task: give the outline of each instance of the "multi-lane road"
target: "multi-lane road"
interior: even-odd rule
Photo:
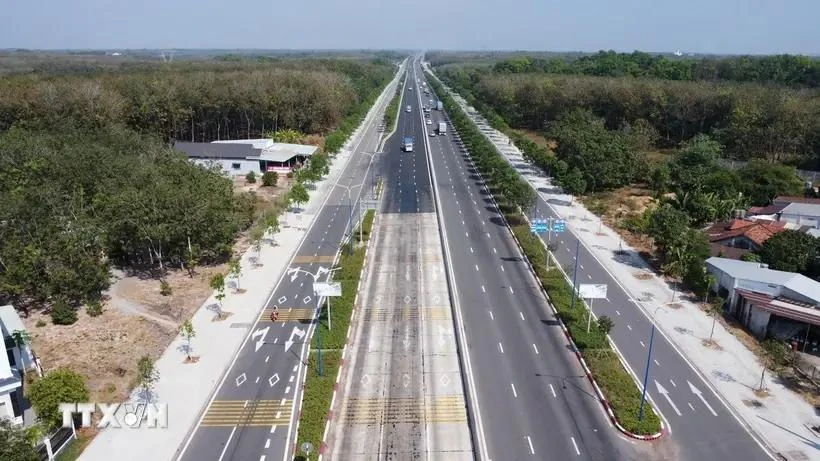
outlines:
[[[764,461],[772,459],[759,442],[748,432],[726,404],[711,389],[692,366],[667,337],[657,329],[652,339],[652,325],[649,315],[663,315],[669,300],[640,299],[630,294],[597,259],[603,257],[618,258],[616,254],[602,254],[601,250],[592,250],[582,243],[576,256],[577,240],[575,232],[597,232],[597,224],[575,218],[567,228],[567,232],[551,235],[551,242],[558,245],[554,253],[560,267],[578,268],[577,283],[607,284],[607,298],[595,300],[592,310],[598,315],[606,315],[613,318],[615,326],[609,335],[635,375],[643,378],[648,362],[649,368],[647,390],[667,423],[667,435],[659,442],[665,445],[665,456],[672,459],[696,460],[737,458],[747,460]],[[538,205],[529,218],[560,218],[549,201],[539,193]],[[524,177],[542,174],[518,157],[513,157],[506,152],[509,160]],[[677,334],[690,334],[682,324],[677,330]],[[649,357],[650,338],[652,341],[652,357]],[[718,375],[721,370],[707,370]],[[541,235],[545,242],[550,236]]]
[[[383,93],[376,108],[367,119],[347,165],[323,204],[289,266],[271,294],[266,305],[218,387],[212,400],[204,410],[196,426],[179,451],[178,461],[206,461],[289,460],[293,452],[293,433],[302,387],[304,357],[311,334],[317,301],[313,289],[314,276],[324,281],[350,224],[351,209],[348,203],[348,193],[352,193],[354,208],[363,188],[369,189],[368,172],[374,156],[362,154],[375,152],[380,140],[378,128],[384,110],[396,88],[392,83]],[[271,322],[269,316],[273,306],[278,306],[280,313],[278,321]]]

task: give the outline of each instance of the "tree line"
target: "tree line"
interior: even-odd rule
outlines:
[[[195,165],[165,144],[187,124],[169,116],[168,107],[179,108],[179,95],[198,88],[209,93],[198,96],[206,131],[194,134],[197,141],[242,137],[273,128],[286,135],[292,127],[302,127],[326,135],[324,149],[300,177],[299,187],[286,201],[303,204],[307,194],[302,184],[326,173],[329,160],[327,154],[338,151],[392,75],[393,64],[353,61],[332,65],[317,59],[317,71],[261,69],[259,63],[230,63],[231,70],[208,70],[209,64],[184,63],[177,68],[151,68],[132,74],[111,73],[91,78],[72,75],[42,78],[29,75],[0,79],[0,270],[0,301],[23,308],[98,302],[109,283],[109,270],[112,265],[161,275],[170,266],[192,270],[196,265],[228,260],[237,234],[260,220],[266,229],[274,219],[258,207],[254,194],[236,194],[231,181],[213,168]],[[229,114],[275,100],[279,106],[279,126],[271,123],[277,116],[244,117],[244,129]],[[241,87],[249,92],[239,99],[234,90]]]
[[[502,73],[538,73],[618,77],[650,78],[683,81],[715,81],[746,82],[816,88],[820,86],[820,60],[808,56],[794,55],[714,57],[710,56],[700,58],[668,56],[637,51],[628,54],[602,50],[592,55],[565,54],[517,54],[500,58],[492,66],[494,71]],[[436,66],[460,61],[457,57],[438,54],[430,57],[431,63]]]
[[[447,67],[439,72],[440,76],[475,105],[492,111],[509,126],[544,132],[555,121],[574,109],[585,109],[602,119],[607,129],[633,133],[641,138],[641,147],[645,150],[674,148],[700,134],[709,134],[724,146],[723,152],[726,157],[739,160],[759,159],[796,165],[806,169],[820,169],[820,91],[764,87],[750,84],[741,85],[705,82],[683,82],[641,79],[533,74],[506,74],[479,67]]]

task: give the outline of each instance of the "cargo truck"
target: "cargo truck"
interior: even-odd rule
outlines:
[[[437,133],[440,135],[445,135],[447,130],[447,127],[445,122],[439,122],[438,124]]]
[[[443,105],[442,101],[438,101],[437,104],[436,108],[438,111],[442,111],[443,109]]]
[[[413,152],[414,144],[414,138],[412,137],[404,137],[402,143],[402,148],[404,152]]]

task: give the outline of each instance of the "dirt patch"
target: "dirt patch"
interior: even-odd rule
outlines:
[[[523,136],[529,140],[533,142],[538,146],[553,151],[557,148],[557,144],[554,140],[548,139],[542,134],[538,132],[533,130],[521,129],[514,129],[513,131]]]
[[[64,367],[78,372],[86,377],[91,401],[117,401],[125,399],[134,385],[137,361],[146,354],[156,359],[165,350],[176,335],[180,324],[191,316],[212,293],[209,283],[212,274],[227,272],[227,264],[196,267],[193,277],[181,269],[170,269],[164,278],[171,288],[171,295],[163,296],[160,292],[160,280],[142,275],[129,275],[119,271],[112,271],[113,282],[105,297],[103,313],[96,317],[88,316],[84,308],[79,310],[77,323],[66,326],[52,326],[50,316],[34,311],[24,322],[32,337],[32,347],[40,359],[45,372]],[[279,178],[279,187],[261,187],[261,176],[255,184],[246,184],[244,177],[234,178],[235,192],[255,192],[261,210],[270,205],[280,195],[289,189],[292,181],[283,176]],[[246,234],[241,234],[235,243],[234,252],[241,253],[249,247]],[[180,360],[186,360],[180,351]],[[37,327],[38,322],[45,325]],[[192,357],[193,362],[199,359]]]

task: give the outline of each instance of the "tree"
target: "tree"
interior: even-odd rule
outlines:
[[[684,234],[688,228],[690,219],[686,213],[668,204],[663,204],[653,211],[647,230],[650,236],[654,238],[656,245],[664,252],[672,244]]]
[[[76,310],[72,307],[63,299],[58,299],[53,306],[50,313],[52,321],[55,325],[70,325],[76,322],[78,318]]]
[[[142,396],[144,400],[149,401],[153,388],[160,377],[159,372],[156,368],[154,360],[149,355],[144,355],[138,360],[136,381],[137,385],[141,390]]]
[[[664,163],[651,170],[648,187],[655,192],[655,196],[659,197],[668,192],[671,186],[671,179],[669,166]]]
[[[300,205],[309,201],[309,196],[307,191],[304,185],[300,182],[296,182],[292,187],[290,191],[289,197],[291,202],[295,204],[298,209]]]
[[[711,329],[709,338],[707,342],[711,344],[713,341],[713,336],[717,319],[717,318],[723,314],[725,301],[722,297],[716,295],[708,305],[709,312],[713,318],[713,321]]]
[[[751,262],[762,262],[760,255],[756,253],[751,252],[747,252],[742,255],[741,258],[742,261]]]
[[[218,302],[218,307],[219,311],[217,313],[220,317],[222,313],[222,303],[225,297],[225,278],[223,274],[219,273],[213,275],[210,280],[210,287],[217,292],[215,296]]]
[[[34,446],[30,441],[27,435],[27,431],[23,428],[13,424],[11,420],[4,418],[0,418],[0,459],[7,461],[39,461],[40,458]]]
[[[774,339],[768,339],[762,342],[763,355],[762,359],[764,363],[762,369],[760,383],[758,387],[758,391],[764,391],[764,382],[766,367],[771,368],[775,373],[779,371],[789,364],[791,357],[791,353],[790,349],[784,342]]]
[[[14,343],[18,348],[22,348],[25,346],[30,344],[32,339],[31,335],[28,331],[24,330],[16,330],[11,333],[11,337]]]
[[[275,244],[275,235],[280,231],[280,225],[278,215],[274,213],[268,213],[265,217],[264,222],[265,232],[270,233],[274,246]]]
[[[249,171],[251,172],[248,172],[245,178],[247,183],[252,184],[256,183],[256,173],[253,171]]]
[[[584,193],[586,189],[586,182],[581,171],[577,168],[574,167],[559,178],[559,185],[563,188],[565,192],[571,195],[576,195]]]
[[[257,259],[256,264],[260,264],[258,260],[261,250],[262,240],[264,236],[264,230],[258,226],[251,229],[249,236],[250,243],[256,254],[255,258]]]
[[[62,414],[58,407],[60,403],[88,402],[89,393],[83,376],[73,371],[65,369],[58,369],[47,374],[33,383],[29,390],[28,397],[40,421],[47,427],[52,428],[62,424]]]
[[[804,186],[803,180],[798,176],[794,167],[783,165],[771,164],[759,159],[752,159],[745,167],[740,170],[740,176],[744,179],[742,189],[745,195],[749,196],[753,204],[760,206],[766,205],[779,195],[799,195],[803,192]]]
[[[265,187],[273,187],[277,186],[278,180],[278,173],[274,171],[268,171],[263,174],[262,181],[262,185]]]
[[[240,278],[242,274],[242,269],[241,260],[238,256],[232,258],[229,263],[229,274],[236,280],[236,284],[237,292],[241,292],[240,283]]]
[[[605,335],[609,334],[609,333],[614,326],[614,322],[608,315],[599,317],[597,322],[599,330]]]
[[[820,239],[796,230],[789,229],[774,235],[767,240],[758,252],[763,262],[767,263],[771,269],[789,272],[798,272],[811,277],[820,274],[820,263],[818,259],[820,255]]]
[[[191,344],[191,339],[195,337],[196,333],[193,325],[190,318],[181,324],[180,329],[180,335],[184,338],[186,342],[185,349],[187,360],[191,361],[191,353],[192,349]]]

